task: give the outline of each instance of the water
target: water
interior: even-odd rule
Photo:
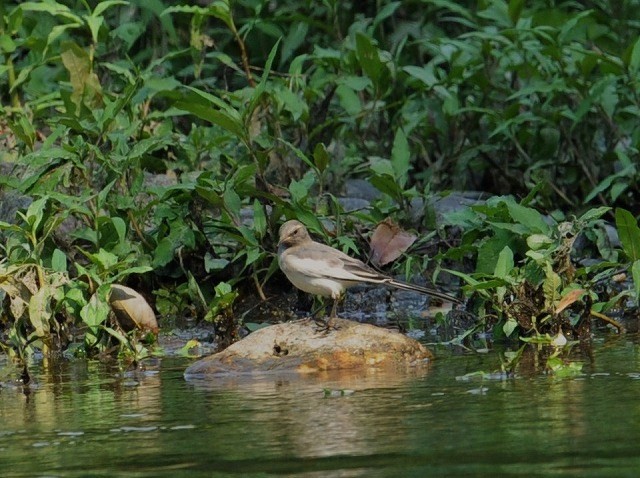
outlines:
[[[391,375],[382,373],[327,375],[313,378],[273,377],[186,382],[181,374],[190,362],[184,359],[164,359],[148,363],[146,371],[126,372],[112,366],[82,361],[35,364],[33,385],[27,390],[4,383],[0,390],[0,472],[2,477],[169,476],[421,477],[426,476],[637,476],[640,469],[640,401],[640,349],[634,336],[596,341],[581,376],[561,379],[536,373],[505,380],[459,379],[469,372],[494,370],[500,362],[496,353],[440,357],[427,372]]]

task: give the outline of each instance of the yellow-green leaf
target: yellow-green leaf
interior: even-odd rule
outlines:
[[[31,298],[29,301],[29,317],[31,324],[35,330],[35,334],[39,337],[43,337],[49,333],[49,320],[52,314],[51,309],[51,297],[53,292],[49,286],[46,285],[40,288]]]

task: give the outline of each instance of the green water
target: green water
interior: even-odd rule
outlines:
[[[0,389],[0,477],[73,476],[211,476],[384,477],[463,476],[636,476],[640,475],[640,349],[634,337],[596,340],[580,377],[561,379],[540,375],[504,380],[459,380],[460,376],[479,370],[491,370],[499,363],[497,354],[440,357],[427,372],[404,375],[378,373],[307,378],[286,377],[188,382],[181,375],[190,360],[164,359],[149,363],[145,372],[126,373],[113,367],[83,361],[34,364],[34,384],[27,390],[4,383]]]

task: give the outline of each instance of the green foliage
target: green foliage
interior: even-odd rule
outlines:
[[[609,295],[598,297],[599,283],[613,274],[618,263],[604,262],[593,265],[575,267],[574,242],[582,234],[586,241],[589,232],[596,230],[602,222],[601,217],[610,210],[606,207],[593,209],[570,221],[558,221],[550,216],[546,217],[510,197],[494,197],[484,204],[450,217],[451,223],[465,228],[460,247],[446,253],[453,258],[471,254],[475,258],[476,270],[472,274],[450,271],[467,282],[466,288],[476,296],[472,303],[479,316],[485,321],[485,326],[493,326],[495,337],[533,336],[537,338],[562,331],[581,338],[589,329],[589,320],[592,308],[601,312],[611,308],[624,297],[624,293],[611,301]],[[601,249],[600,254],[612,256],[612,245],[595,242],[594,246]]]
[[[260,297],[277,267],[274,254],[277,226],[283,217],[300,219],[311,229],[345,250],[357,250],[357,243],[341,234],[359,221],[373,225],[391,215],[409,222],[415,201],[442,189],[483,190],[498,196],[450,219],[463,230],[462,244],[443,256],[451,260],[474,259],[474,273],[459,273],[476,299],[476,313],[495,322],[504,334],[535,330],[542,334],[546,324],[556,323],[558,305],[574,290],[581,290],[602,310],[615,304],[595,296],[593,285],[619,264],[618,252],[607,243],[600,218],[613,204],[624,257],[630,258],[636,298],[640,289],[637,225],[622,208],[632,209],[637,194],[639,33],[631,1],[618,6],[489,1],[472,4],[446,1],[372,4],[325,2],[267,4],[218,0],[202,6],[169,1],[46,2],[5,2],[0,5],[0,120],[1,162],[0,189],[33,199],[30,206],[0,225],[5,240],[0,256],[14,287],[32,273],[37,277],[33,298],[34,319],[1,308],[2,316],[23,349],[33,338],[66,337],[62,324],[86,328],[84,344],[89,353],[108,350],[113,340],[140,356],[139,347],[109,323],[107,301],[109,285],[130,280],[156,294],[159,309],[178,316],[232,317],[239,286],[250,284]],[[367,210],[345,215],[338,198],[345,180],[364,178],[382,194]],[[571,238],[582,233],[609,265],[571,268]],[[558,209],[579,213],[594,200],[608,207],[591,209],[575,220],[560,222]],[[535,325],[513,308],[524,297],[535,311]],[[426,264],[422,258],[408,253],[405,268]],[[321,219],[335,219],[336,234],[329,235]]]
[[[634,290],[636,302],[640,302],[640,228],[637,219],[628,211],[618,207],[615,212],[616,224],[623,252],[631,264],[631,276],[635,286]]]
[[[628,211],[619,207],[615,212],[616,224],[623,250],[628,259],[632,262],[635,262],[640,259],[640,229],[638,226],[637,219]]]

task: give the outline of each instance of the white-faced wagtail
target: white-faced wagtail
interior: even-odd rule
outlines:
[[[414,291],[459,304],[460,300],[452,296],[434,289],[402,282],[380,273],[359,260],[351,257],[336,249],[312,240],[305,226],[297,220],[291,220],[284,223],[279,230],[278,257],[279,266],[286,276],[294,286],[305,292],[326,297],[331,297],[334,301],[327,327],[332,327],[332,319],[337,318],[337,305],[347,288],[363,283],[382,284],[405,290]]]

